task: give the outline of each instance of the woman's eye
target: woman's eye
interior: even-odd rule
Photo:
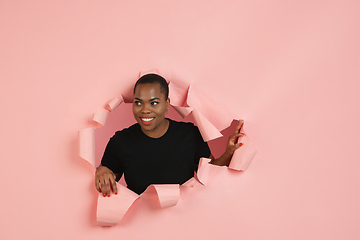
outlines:
[[[151,106],[152,105],[154,106],[158,104],[158,102],[151,102]]]
[[[141,106],[141,102],[139,101],[135,101],[135,103],[134,101],[135,105],[139,106],[140,104]]]

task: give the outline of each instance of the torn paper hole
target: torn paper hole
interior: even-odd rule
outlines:
[[[178,84],[173,84],[169,83],[169,91],[172,97],[171,103],[174,108],[183,118],[192,113],[195,122],[205,142],[222,136],[221,129],[216,128],[212,123],[220,123],[219,126],[226,126],[227,122],[233,119],[217,119],[224,117],[220,114],[213,114],[211,121],[204,116],[199,109],[191,105],[200,100],[196,98],[197,95],[196,90],[192,89],[190,97],[190,85]],[[99,226],[110,226],[118,224],[125,214],[132,205],[140,196],[118,183],[118,195],[111,194],[111,197],[104,197],[99,193],[97,213],[97,221]],[[243,146],[236,150],[232,158],[229,168],[237,170],[246,170],[257,152],[246,134],[241,140]],[[86,128],[79,131],[79,155],[95,168],[95,127],[92,128]],[[180,189],[178,184],[150,185],[156,190],[159,201],[160,207],[168,207],[177,205],[180,194]],[[191,178],[180,187],[192,187],[198,184],[206,185],[209,175],[209,163],[210,159],[202,158],[199,163],[198,171],[195,178]],[[105,108],[107,111],[96,112],[93,116],[93,121],[104,127],[109,113],[115,110],[123,101],[123,97],[115,98],[108,102]],[[158,74],[157,68],[148,71],[139,73],[139,76],[150,73]]]

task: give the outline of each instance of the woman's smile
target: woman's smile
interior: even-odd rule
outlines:
[[[148,125],[150,125],[152,122],[154,118],[144,118],[140,117],[140,121],[141,120],[143,124]]]

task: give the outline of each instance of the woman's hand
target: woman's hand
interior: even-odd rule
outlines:
[[[111,189],[116,195],[117,193],[116,177],[115,175],[110,169],[104,166],[100,166],[96,168],[95,179],[95,185],[97,190],[102,193],[104,197],[106,196],[110,197]]]
[[[244,122],[243,120],[239,120],[239,123],[235,129],[234,133],[230,136],[228,141],[225,154],[232,156],[235,150],[242,146],[243,144],[240,142],[238,143],[239,136],[240,137],[244,135],[244,133],[241,133],[242,125],[243,127]]]
[[[211,153],[210,157],[211,161],[209,162],[212,164],[222,166],[228,166],[235,151],[237,149],[243,145],[242,143],[237,143],[239,138],[240,137],[244,135],[241,131],[244,122],[243,120],[239,120],[239,123],[235,129],[234,133],[229,137],[225,153],[219,158],[215,159],[213,155]]]

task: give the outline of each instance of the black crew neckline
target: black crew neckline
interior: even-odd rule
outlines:
[[[171,123],[174,121],[168,118],[164,118],[167,119],[169,121],[169,125],[167,130],[163,135],[158,138],[154,138],[147,135],[142,131],[140,124],[138,124],[140,128],[141,133],[146,137],[149,139],[157,141],[155,140],[159,140],[163,138],[167,135],[169,134],[170,129],[171,129],[173,124]]]

